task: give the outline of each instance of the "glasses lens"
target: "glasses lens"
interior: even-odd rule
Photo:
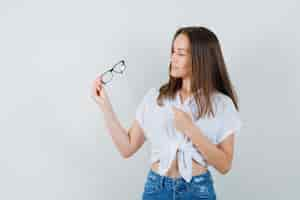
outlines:
[[[112,78],[113,76],[113,74],[109,71],[107,72],[105,72],[102,76],[102,81],[105,83],[109,82]]]
[[[118,63],[118,64],[114,66],[114,71],[117,72],[121,73],[125,70],[126,66],[124,62],[122,62]]]

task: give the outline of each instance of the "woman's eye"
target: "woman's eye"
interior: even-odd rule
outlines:
[[[174,53],[180,56],[184,56],[185,54],[180,53],[176,53],[172,51],[172,54],[174,54]]]

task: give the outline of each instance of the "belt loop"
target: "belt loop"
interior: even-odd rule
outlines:
[[[160,188],[163,188],[164,186],[164,179],[165,177],[164,176],[160,176]]]

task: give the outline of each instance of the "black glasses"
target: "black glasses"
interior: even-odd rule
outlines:
[[[113,76],[113,72],[121,74],[123,73],[126,67],[125,61],[124,60],[120,60],[118,63],[114,64],[112,68],[106,71],[100,75],[101,80],[100,78],[101,83],[106,84],[112,80]]]

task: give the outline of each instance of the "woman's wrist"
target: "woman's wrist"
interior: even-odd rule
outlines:
[[[106,108],[102,110],[104,117],[109,119],[113,119],[115,116],[115,115],[114,111],[112,107],[108,108]]]

